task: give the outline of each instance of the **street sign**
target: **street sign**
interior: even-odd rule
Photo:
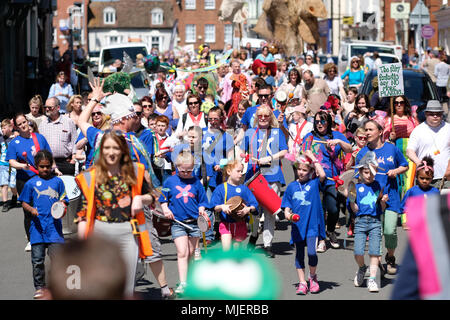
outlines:
[[[403,71],[401,63],[392,63],[390,64],[384,64],[378,67],[378,77],[379,97],[386,97],[404,95]]]
[[[343,24],[352,25],[354,24],[354,17],[352,16],[344,16],[343,19]]]
[[[395,2],[391,3],[391,19],[407,19],[409,18],[410,10],[410,3]]]
[[[422,37],[426,39],[430,39],[434,36],[435,32],[435,30],[433,26],[431,25],[424,25],[422,28],[421,33]]]
[[[426,6],[422,1],[419,1],[413,9],[409,17],[410,21],[409,20],[410,25],[422,25],[429,24],[430,22],[430,15],[429,10]]]

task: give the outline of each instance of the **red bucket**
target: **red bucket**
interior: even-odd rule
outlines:
[[[281,212],[281,204],[282,200],[272,188],[270,188],[269,184],[262,174],[258,172],[253,176],[245,183],[253,194],[258,202],[260,206],[269,211],[273,216]]]

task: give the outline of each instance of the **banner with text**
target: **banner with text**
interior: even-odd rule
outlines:
[[[384,64],[378,67],[378,79],[379,97],[386,97],[404,95],[403,71],[401,63],[394,63],[390,64]]]

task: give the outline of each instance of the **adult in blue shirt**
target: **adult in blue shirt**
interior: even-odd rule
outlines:
[[[369,120],[364,125],[368,142],[366,147],[362,148],[355,160],[356,166],[368,151],[372,151],[376,154],[377,160],[379,165],[375,180],[379,182],[381,187],[384,188],[383,193],[388,195],[387,207],[384,213],[383,222],[383,232],[385,239],[385,244],[387,251],[386,257],[387,269],[388,274],[396,274],[396,268],[394,252],[397,246],[397,229],[398,214],[401,213],[401,199],[398,191],[397,176],[404,173],[408,170],[408,163],[400,150],[394,144],[383,142],[382,138],[383,134],[383,128],[380,124],[373,120]]]
[[[359,88],[363,84],[365,75],[364,70],[365,69],[361,68],[360,61],[358,57],[354,55],[351,59],[349,70],[348,68],[341,77],[343,80],[348,77],[348,86],[351,87],[355,87]]]
[[[36,167],[34,160],[34,157],[39,150],[47,150],[51,152],[51,149],[47,141],[44,136],[38,133],[31,133],[30,126],[28,121],[23,113],[19,113],[14,118],[14,124],[17,129],[18,127],[19,135],[9,143],[5,161],[9,162],[10,166],[17,170],[16,179],[16,183],[17,191],[20,196],[26,182],[38,173]],[[30,234],[29,232],[32,218],[31,213],[23,209],[24,215],[24,226],[28,241],[27,247],[24,249],[27,251],[31,251],[30,238]],[[56,164],[54,162],[52,167],[59,176],[63,174],[56,168]]]
[[[248,156],[248,165],[245,177],[246,182],[259,171],[267,181],[272,189],[280,196],[281,186],[286,184],[281,167],[281,160],[286,154],[288,149],[285,137],[283,133],[278,127],[278,122],[269,106],[263,105],[256,110],[256,127],[246,131],[241,147]],[[272,245],[274,234],[275,217],[264,208],[264,225],[263,238],[266,255],[273,258]],[[257,227],[260,220],[255,218],[254,231],[250,239],[250,243],[255,243],[257,238]]]
[[[314,130],[306,135],[303,140],[304,144],[312,138],[313,142],[311,148],[316,157],[324,169],[327,179],[322,190],[324,208],[327,212],[327,234],[329,238],[331,246],[336,249],[340,246],[335,233],[336,224],[339,218],[339,212],[338,197],[336,187],[336,183],[333,178],[338,177],[344,168],[342,152],[348,153],[352,152],[352,146],[344,135],[338,131],[332,130],[333,122],[331,115],[325,111],[319,111],[314,117]],[[320,239],[317,251],[322,252],[326,251],[325,239]]]

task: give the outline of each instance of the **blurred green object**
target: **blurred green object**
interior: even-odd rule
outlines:
[[[115,92],[127,95],[127,93],[125,93],[125,89],[130,89],[131,80],[131,76],[129,74],[122,72],[117,72],[112,74],[105,78],[104,86],[103,91],[106,92],[111,92],[111,93]]]
[[[278,273],[271,262],[263,255],[240,248],[236,248],[225,252],[221,249],[208,250],[208,253],[203,255],[201,260],[191,262],[189,266],[187,280],[187,285],[184,297],[188,299],[217,300],[272,300],[276,299],[280,296],[281,290],[280,286],[281,280]]]

